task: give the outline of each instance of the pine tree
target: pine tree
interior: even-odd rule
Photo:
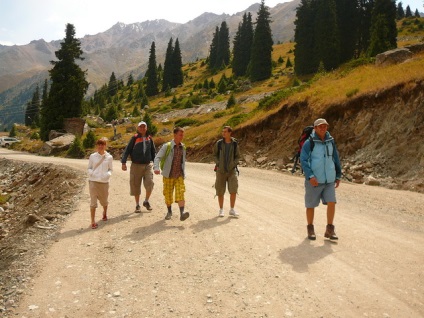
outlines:
[[[88,88],[88,83],[86,80],[86,75],[87,71],[83,71],[75,62],[75,60],[83,60],[82,55],[81,44],[79,40],[75,38],[75,27],[71,24],[66,24],[66,35],[63,42],[61,42],[61,47],[55,54],[59,61],[51,61],[53,67],[49,72],[51,80],[51,86],[48,99],[42,110],[42,116],[40,133],[42,140],[47,140],[51,129],[63,129],[63,118],[81,117],[82,112],[82,105],[84,96]]]
[[[132,73],[130,73],[127,80],[127,85],[128,87],[132,85],[134,83],[134,79]]]
[[[233,73],[237,76],[245,76],[247,72],[248,65],[250,60],[252,43],[253,41],[253,30],[252,17],[249,11],[248,15],[244,14],[243,19],[239,26],[233,42],[233,62],[232,60]]]
[[[157,127],[154,125],[150,116],[146,111],[142,119],[145,123],[146,122],[148,129],[148,134],[152,136],[154,136],[157,132]]]
[[[230,57],[230,46],[229,33],[229,29],[226,22],[224,21],[223,21],[219,30],[218,41],[217,58],[215,62],[215,69],[221,69],[228,65],[229,65]]]
[[[173,51],[172,62],[172,87],[176,87],[183,84],[184,80],[182,68],[182,59],[180,47],[178,37],[175,42],[175,46]]]
[[[370,34],[372,15],[373,7],[374,9],[375,0],[359,0],[360,5],[359,26],[358,42],[357,47],[358,55],[366,53],[370,44]]]
[[[396,6],[394,1],[390,0],[376,0],[372,13],[371,28],[370,32],[371,36],[370,45],[367,52],[369,56],[374,56],[387,50],[393,49],[397,47],[397,39],[396,16]]]
[[[301,0],[301,3],[297,9],[296,13],[295,28],[295,38],[294,36],[295,44],[294,54],[295,70],[296,74],[302,75],[314,73],[317,69],[319,64],[319,61],[313,49],[315,46],[315,41],[314,25],[316,9],[316,2],[311,0]]]
[[[165,59],[164,66],[163,74],[162,91],[164,92],[170,88],[172,87],[172,72],[173,52],[174,51],[173,44],[173,39],[171,38],[168,43]]]
[[[28,103],[27,106],[25,114],[25,125],[34,127],[38,126],[39,122],[40,102],[39,86],[37,85],[35,90],[33,94],[31,102]]]
[[[118,90],[118,82],[114,73],[113,71],[112,73],[109,80],[108,87],[109,96],[115,96],[117,94]]]
[[[405,17],[405,13],[402,5],[402,2],[399,2],[397,6],[396,18],[399,20]]]
[[[420,14],[417,8],[415,11],[414,17],[415,15],[416,18],[420,18]]]
[[[340,62],[342,63],[350,60],[355,57],[356,50],[358,41],[359,23],[359,14],[360,14],[357,1],[347,0],[335,0],[337,14],[338,34],[340,46]]]
[[[251,81],[258,81],[267,79],[271,77],[272,67],[272,60],[271,56],[273,43],[270,25],[270,15],[268,7],[265,6],[264,0],[262,0],[261,3],[256,21],[256,26],[253,38],[249,73]]]
[[[146,72],[146,88],[145,92],[147,96],[154,96],[158,94],[159,92],[158,85],[157,62],[156,64],[155,42],[152,42],[150,50],[150,52],[148,64],[148,68]]]
[[[406,8],[405,17],[408,18],[412,17],[412,13],[409,4]]]
[[[216,68],[218,52],[219,31],[219,27],[217,26],[213,35],[212,41],[210,46],[209,57],[208,65],[209,69],[214,69]]]
[[[316,12],[315,23],[315,46],[314,50],[318,57],[319,61],[322,61],[326,70],[331,70],[337,67],[340,61],[340,44],[338,30],[337,18],[335,0],[319,0]]]

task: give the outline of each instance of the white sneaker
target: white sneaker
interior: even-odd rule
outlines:
[[[219,212],[219,217],[224,217],[224,213],[223,209],[220,209]]]
[[[231,210],[230,208],[229,215],[231,216],[238,217],[239,215],[233,208]]]

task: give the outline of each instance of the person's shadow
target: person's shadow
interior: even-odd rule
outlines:
[[[141,227],[134,229],[132,233],[124,237],[125,239],[129,239],[135,241],[141,241],[150,236],[163,231],[179,229],[177,230],[183,230],[186,228],[185,227],[181,225],[177,226],[175,225],[171,225],[163,219],[160,220],[150,225]]]
[[[227,224],[231,221],[232,217],[226,217],[223,221],[221,217],[217,216],[212,218],[204,220],[199,221],[195,224],[190,227],[197,233],[201,232],[205,230],[209,230],[215,227],[220,226]]]
[[[320,246],[316,246],[312,245],[309,239],[305,238],[298,246],[289,247],[281,251],[280,256],[281,262],[292,265],[294,271],[302,273],[309,271],[309,265],[314,263],[324,258],[333,252],[332,245],[337,243],[329,240],[324,240],[324,244]]]

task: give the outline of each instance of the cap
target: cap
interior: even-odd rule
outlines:
[[[315,120],[314,125],[314,127],[324,124],[325,124],[329,126],[328,122],[324,119],[322,118],[318,118],[320,119]]]
[[[138,127],[142,125],[145,125],[147,129],[147,126],[146,122],[142,121],[138,123]]]

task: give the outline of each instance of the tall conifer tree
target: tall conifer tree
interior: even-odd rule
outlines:
[[[217,26],[213,35],[212,41],[210,47],[209,56],[209,60],[208,65],[210,69],[215,69],[216,67],[218,52],[219,31],[219,27]]]
[[[146,89],[145,91],[147,96],[154,96],[158,94],[159,93],[158,82],[157,66],[156,59],[155,46],[155,42],[153,41],[151,45],[149,59],[148,64],[148,68],[146,72],[146,78],[147,76],[146,85]]]
[[[173,51],[172,64],[172,87],[176,87],[183,84],[184,79],[183,75],[182,66],[182,60],[181,51],[178,38],[177,38],[175,42],[175,46]]]
[[[162,91],[164,92],[171,87],[172,87],[172,76],[173,52],[174,50],[173,45],[173,41],[172,36],[168,43],[165,59],[163,72]]]
[[[371,37],[370,44],[368,50],[368,56],[374,56],[387,50],[393,49],[397,47],[397,38],[396,15],[396,5],[394,0],[376,0],[372,13],[371,28]]]
[[[229,64],[230,56],[230,46],[229,33],[229,29],[226,22],[224,20],[221,24],[219,31],[218,40],[217,58],[215,62],[215,67],[216,69],[220,69],[224,67]]]
[[[261,1],[261,2],[256,21],[256,27],[254,33],[252,45],[249,74],[252,81],[258,81],[267,79],[271,76],[272,70],[272,59],[271,54],[273,49],[272,47],[273,43],[270,23],[271,23],[269,10],[267,6],[265,6],[264,0]]]
[[[340,44],[340,62],[342,63],[347,61],[355,57],[357,46],[358,41],[359,23],[359,10],[357,1],[347,0],[339,0],[335,1],[335,5],[336,3],[337,20]]]
[[[317,54],[320,62],[322,62],[326,70],[330,70],[335,68],[339,65],[340,59],[340,42],[338,30],[336,7],[335,0],[318,0],[315,21],[315,54]]]
[[[250,62],[251,48],[253,40],[253,30],[252,17],[249,11],[248,15],[244,14],[243,17],[242,22],[239,24],[238,29],[233,42],[233,62],[232,60],[233,73],[237,76],[242,76],[246,75],[247,70],[249,62]]]
[[[63,129],[63,118],[81,117],[83,100],[89,84],[86,80],[86,75],[87,71],[83,71],[76,63],[76,60],[83,60],[80,40],[75,38],[75,27],[71,24],[66,24],[66,35],[63,42],[60,43],[61,47],[55,54],[59,61],[51,61],[53,68],[49,71],[51,80],[51,86],[47,102],[42,111],[42,116],[40,133],[42,140],[47,140],[50,129]]]
[[[315,35],[314,31],[315,25],[316,1],[312,0],[301,0],[301,3],[297,9],[296,13],[295,28],[295,47],[294,51],[295,57],[294,61],[295,63],[295,72],[300,75],[313,73],[318,69],[319,61],[317,55],[313,49],[315,46]]]

